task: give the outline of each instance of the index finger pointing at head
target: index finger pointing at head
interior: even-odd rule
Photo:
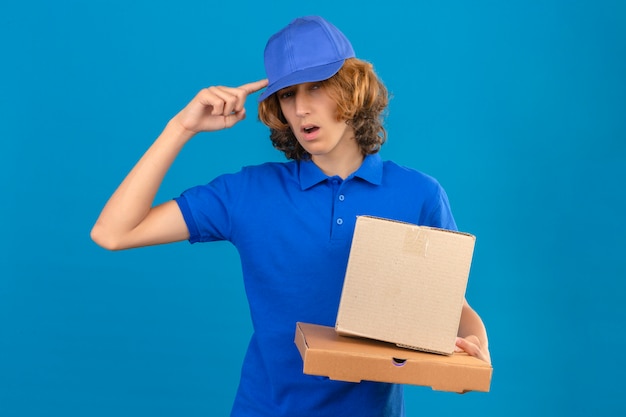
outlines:
[[[260,80],[242,85],[239,88],[243,89],[249,94],[255,93],[268,85],[268,79],[263,79],[261,80]]]

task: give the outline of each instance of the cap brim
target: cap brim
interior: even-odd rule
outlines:
[[[294,72],[270,84],[262,94],[258,97],[258,102],[261,102],[279,90],[294,85],[309,82],[323,81],[331,77],[337,73],[346,60],[341,60],[320,66],[308,68]]]

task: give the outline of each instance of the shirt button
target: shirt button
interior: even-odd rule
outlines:
[[[343,223],[343,219],[339,218],[336,220],[336,222],[338,225],[342,225]]]
[[[344,201],[345,200],[345,196],[343,195],[339,195],[338,197],[340,201]]]

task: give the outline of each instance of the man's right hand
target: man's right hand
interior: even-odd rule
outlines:
[[[268,80],[264,79],[236,87],[214,86],[202,89],[187,105],[187,106],[176,115],[172,121],[176,122],[187,131],[193,134],[200,132],[215,131],[229,128],[245,118],[245,109],[244,105],[247,97],[251,94],[256,92],[267,86]]]

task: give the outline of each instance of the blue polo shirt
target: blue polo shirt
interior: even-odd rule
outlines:
[[[232,412],[232,416],[351,416],[403,416],[402,386],[375,382],[347,383],[303,374],[301,358],[293,340],[297,321],[334,326],[356,218],[360,215],[371,215],[424,225],[456,230],[446,194],[437,181],[421,172],[383,160],[377,154],[367,156],[358,170],[343,181],[340,177],[328,177],[312,161],[293,161],[246,167],[237,173],[221,175],[208,184],[189,189],[176,199],[189,229],[191,243],[224,240],[232,242],[240,254],[243,276],[254,330],[243,365],[240,383]]]

